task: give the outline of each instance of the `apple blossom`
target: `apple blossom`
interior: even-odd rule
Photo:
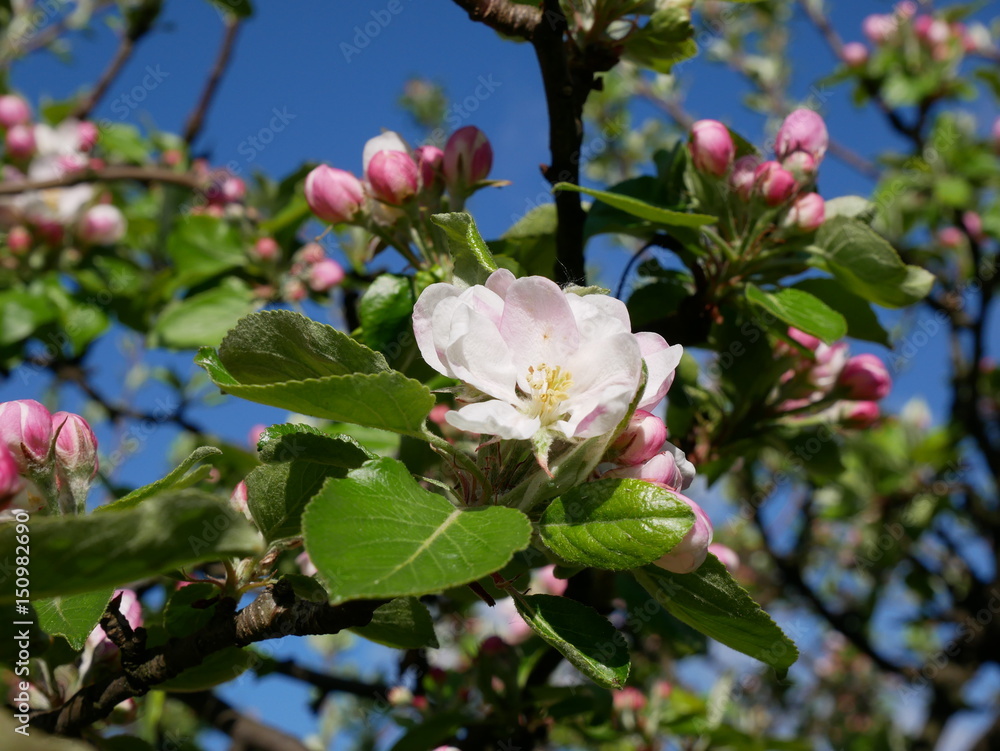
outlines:
[[[777,206],[787,201],[795,191],[796,185],[795,178],[776,161],[766,161],[758,166],[755,172],[755,190],[769,206]]]
[[[730,572],[734,572],[739,568],[740,560],[736,552],[727,546],[717,543],[713,543],[708,546],[708,552],[716,556],[719,560]]]
[[[307,202],[312,212],[320,219],[329,223],[339,223],[354,220],[364,203],[364,189],[361,181],[351,173],[325,165],[319,165],[306,176],[304,191]]]
[[[633,335],[625,304],[606,295],[579,295],[561,290],[553,281],[537,276],[515,279],[510,271],[502,269],[492,273],[486,283],[463,289],[449,283],[432,284],[423,291],[414,308],[413,329],[423,359],[435,370],[471,386],[463,398],[467,405],[446,414],[447,423],[459,429],[511,439],[584,439],[612,432],[625,416],[640,384],[644,357],[649,378],[638,405],[642,409],[656,404],[666,391],[682,352],[680,345],[670,347],[656,334]]]
[[[804,151],[814,158],[817,164],[822,161],[827,149],[829,138],[826,126],[821,116],[809,109],[801,108],[794,111],[787,116],[780,127],[776,137],[775,150],[778,160],[782,161],[795,151]]]
[[[878,45],[887,41],[895,34],[898,24],[896,19],[892,15],[884,14],[873,14],[866,17],[862,23],[862,30],[866,38],[872,43]]]
[[[248,507],[248,489],[245,481],[241,481],[235,487],[230,496],[229,501],[230,507],[235,511],[244,514],[248,519],[252,519]]]
[[[275,261],[280,255],[281,248],[276,241],[271,237],[261,237],[256,242],[254,246],[253,253],[255,257],[263,261]]]
[[[52,424],[53,432],[58,431],[55,443],[55,457],[59,473],[67,477],[79,476],[89,482],[98,472],[97,439],[86,420],[77,414],[65,412],[58,412],[52,415]]]
[[[822,197],[816,193],[807,193],[796,198],[789,210],[786,220],[787,225],[806,232],[813,232],[823,224],[825,216],[825,203]]]
[[[838,385],[844,388],[847,393],[847,398],[854,400],[878,400],[887,396],[891,389],[892,382],[890,374],[880,358],[872,354],[861,354],[850,358],[844,366],[839,376]]]
[[[668,442],[664,444],[664,450],[656,454],[643,463],[632,466],[615,468],[604,473],[601,478],[638,479],[654,483],[670,490],[678,491],[687,489],[693,481],[696,472],[692,463],[687,460],[684,452]]]
[[[88,209],[83,215],[79,223],[78,230],[80,239],[86,243],[97,245],[110,245],[116,243],[124,237],[127,227],[127,223],[123,214],[116,206],[108,204],[99,204]]]
[[[434,146],[426,145],[416,148],[415,154],[420,173],[420,183],[422,189],[426,190],[442,185],[444,180],[443,169],[444,151]]]
[[[21,472],[28,473],[34,465],[44,464],[48,459],[53,433],[52,416],[46,408],[35,400],[18,400],[0,403],[0,443],[5,444]]]
[[[326,258],[326,252],[322,245],[315,242],[311,242],[304,245],[294,255],[295,261],[310,265],[318,263]]]
[[[720,177],[726,174],[735,156],[735,145],[727,128],[720,122],[713,120],[701,120],[694,123],[691,129],[690,150],[695,167],[700,171]]]
[[[32,242],[31,232],[26,228],[20,225],[11,228],[7,236],[7,244],[10,250],[13,255],[23,255],[31,248]]]
[[[80,675],[85,674],[92,665],[109,662],[115,659],[119,653],[119,649],[107,635],[102,625],[97,625],[88,636],[84,648],[80,665]],[[112,599],[119,598],[118,609],[133,630],[143,626],[142,608],[135,592],[129,589],[116,590]]]
[[[374,197],[386,203],[396,206],[401,205],[417,193],[419,186],[419,168],[410,155],[405,152],[384,150],[378,152],[372,156],[365,173]]]
[[[0,126],[8,129],[14,126],[28,123],[31,118],[31,113],[28,105],[25,100],[18,96],[9,94],[0,96]]]
[[[310,288],[316,292],[325,292],[341,283],[345,277],[345,273],[340,264],[331,259],[325,258],[310,267],[308,282]]]
[[[859,428],[866,428],[871,426],[879,419],[880,411],[878,403],[874,401],[841,401],[833,409],[835,416],[848,427]]]
[[[363,149],[363,172],[367,174],[370,163],[375,154],[381,151],[395,151],[407,154],[411,153],[409,147],[399,134],[393,131],[386,131],[381,134],[368,140]]]
[[[96,144],[99,138],[99,131],[95,123],[88,121],[81,121],[78,125],[79,144],[81,150],[90,151]]]
[[[793,327],[789,327],[787,334],[792,339],[807,349],[815,351],[821,344],[821,340],[798,329]]]
[[[0,510],[4,509],[23,487],[23,481],[20,475],[18,466],[6,445],[0,442]]]
[[[781,164],[783,168],[792,174],[798,184],[801,185],[812,182],[815,176],[817,169],[817,162],[811,155],[803,151],[795,151],[783,160]]]
[[[962,215],[962,223],[971,238],[978,242],[983,242],[985,238],[983,227],[982,219],[979,214],[973,211],[965,211]]]
[[[11,157],[18,159],[26,159],[32,156],[36,150],[36,140],[32,127],[27,125],[15,125],[8,130],[5,137],[5,142],[6,148]]]
[[[846,65],[852,68],[857,68],[866,64],[869,56],[868,48],[861,42],[847,42],[843,47],[841,55]]]
[[[652,458],[662,447],[666,439],[666,427],[661,419],[644,410],[637,409],[631,417],[628,425],[615,441],[610,448],[616,462],[625,465],[638,465]]]
[[[676,546],[654,563],[658,566],[674,573],[681,574],[690,573],[698,569],[702,564],[707,556],[708,548],[712,541],[714,531],[709,518],[697,503],[683,495],[677,493],[677,498],[686,503],[694,513],[695,519],[693,526]]]
[[[959,228],[951,226],[940,229],[937,233],[937,240],[940,245],[947,248],[957,248],[962,246],[965,240],[963,233]]]
[[[614,692],[612,697],[614,709],[619,712],[637,712],[642,710],[646,706],[647,702],[646,698],[640,690],[631,686],[627,686],[620,691]]]
[[[807,380],[823,392],[827,391],[834,386],[842,371],[848,359],[848,346],[846,342],[839,342],[833,345],[821,343],[815,349],[815,362],[808,371]]]
[[[467,193],[470,186],[486,178],[492,168],[493,154],[491,145],[485,134],[476,126],[466,126],[452,133],[445,146],[442,165],[445,181],[452,192]]]
[[[729,178],[729,184],[743,202],[749,201],[754,187],[756,170],[762,162],[757,156],[747,155],[736,160]]]

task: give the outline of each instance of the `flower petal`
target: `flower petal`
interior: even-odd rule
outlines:
[[[450,342],[443,358],[449,365],[456,378],[493,397],[512,403],[519,402],[515,389],[517,380],[511,353],[493,321],[486,315],[472,307],[459,305],[451,318]]]
[[[683,351],[682,345],[669,346],[662,336],[649,332],[638,332],[635,336],[647,368],[647,382],[637,408],[649,410],[662,400],[672,384],[676,368],[680,362]]]
[[[444,418],[449,424],[461,430],[498,436],[504,439],[514,439],[523,440],[531,438],[540,428],[539,418],[531,418],[523,414],[514,405],[498,400],[492,400],[468,405],[458,410],[449,411]]]
[[[419,350],[424,359],[433,369],[445,375],[453,375],[442,358],[447,345],[446,333],[450,328],[450,324],[445,328],[441,320],[435,328],[435,317],[442,302],[448,299],[457,299],[461,292],[454,284],[437,283],[427,286],[416,302],[413,313],[413,330]],[[455,302],[445,307],[454,308]],[[441,314],[446,311],[442,307]]]
[[[367,174],[369,163],[374,155],[380,151],[398,151],[406,153],[410,153],[409,147],[399,134],[393,131],[386,131],[381,134],[368,140],[365,145],[363,151],[363,173]]]
[[[530,392],[530,386],[526,380],[528,366],[537,366],[543,363],[550,365],[561,365],[579,347],[580,339],[578,328],[565,294],[555,283],[542,277],[526,277],[514,281],[507,290],[504,312],[499,330],[504,340],[510,344],[518,371],[518,381],[524,392]]]
[[[510,270],[501,268],[491,274],[487,280],[485,286],[504,299],[510,286],[516,279]]]

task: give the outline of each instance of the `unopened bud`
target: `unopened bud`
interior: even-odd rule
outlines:
[[[0,97],[0,126],[7,129],[20,125],[27,124],[31,118],[31,114],[29,106],[21,97],[14,95],[4,95]]]
[[[81,478],[89,482],[96,476],[98,469],[97,439],[87,421],[79,415],[66,412],[58,412],[52,415],[51,422],[53,432],[58,431],[55,446],[55,454],[58,472],[66,478]]]
[[[740,563],[739,557],[735,551],[728,547],[719,543],[712,543],[708,548],[708,552],[716,556],[719,560],[731,573],[736,571],[739,567]]]
[[[6,445],[0,443],[0,510],[4,510],[23,487],[23,482],[17,464]]]
[[[740,200],[745,202],[749,201],[752,194],[755,182],[755,173],[761,162],[759,158],[753,155],[747,155],[736,160],[729,178],[729,183],[734,192],[739,196]]]
[[[845,44],[842,50],[842,58],[847,66],[853,68],[859,68],[863,66],[867,63],[869,55],[867,47],[861,42],[850,42]]]
[[[276,241],[271,237],[262,237],[257,240],[254,246],[254,256],[262,261],[268,262],[273,261],[278,259],[280,255],[280,247]]]
[[[724,176],[733,162],[735,155],[735,145],[727,128],[720,122],[713,120],[701,120],[694,123],[691,130],[690,150],[695,167],[700,171],[709,173],[718,177]]]
[[[374,155],[369,163],[366,175],[374,197],[393,206],[400,206],[415,195],[419,186],[419,171],[417,165],[409,154],[401,151],[380,151]]]
[[[306,200],[311,210],[319,219],[334,224],[354,220],[364,203],[364,189],[359,179],[349,172],[324,165],[320,165],[311,171],[306,178],[304,189]]]
[[[26,159],[30,157],[34,154],[36,147],[36,141],[33,129],[30,125],[15,125],[8,130],[5,137],[6,148],[9,155],[16,159]]]
[[[86,120],[78,123],[79,146],[82,151],[90,151],[96,144],[99,138],[99,131],[95,123]]]
[[[850,358],[843,367],[837,383],[846,390],[847,398],[854,400],[866,401],[882,399],[890,393],[892,382],[891,377],[886,367],[880,358],[872,354],[861,354]]]
[[[26,227],[20,226],[14,226],[9,232],[7,238],[7,244],[12,254],[17,256],[24,255],[31,248],[32,242],[32,237],[30,232]]]
[[[814,158],[817,164],[822,161],[828,146],[829,138],[827,129],[822,117],[812,110],[802,108],[794,111],[787,116],[780,127],[776,137],[775,150],[778,160],[782,161],[796,151],[804,151]]]
[[[81,218],[78,228],[79,237],[85,243],[95,245],[110,245],[116,243],[124,237],[127,227],[127,223],[123,214],[116,206],[108,204],[99,204],[88,209]]]
[[[775,161],[768,161],[760,164],[755,173],[755,190],[769,206],[777,206],[787,201],[792,195],[796,188],[795,178]]]
[[[451,191],[466,194],[471,186],[487,177],[492,167],[493,157],[492,147],[486,135],[476,126],[466,126],[454,132],[446,143],[442,163],[442,167],[446,183]]]
[[[309,268],[309,287],[316,292],[325,292],[341,283],[345,277],[345,273],[340,264],[331,259],[324,259]]]
[[[22,474],[28,474],[30,467],[41,465],[47,461],[53,433],[52,416],[46,408],[35,400],[18,400],[0,403],[0,442],[5,444]]]
[[[880,414],[879,403],[872,401],[844,401],[837,404],[835,412],[838,418],[848,427],[861,429],[870,427],[878,421]]]
[[[444,152],[435,146],[427,145],[416,148],[415,152],[417,163],[419,168],[421,189],[427,191],[441,188],[444,184],[443,164]]]
[[[712,541],[714,531],[710,520],[698,504],[685,496],[678,494],[677,497],[688,505],[694,513],[695,517],[694,524],[685,536],[671,551],[655,562],[655,565],[677,574],[691,573],[700,567],[707,556],[708,548]]]
[[[636,410],[626,428],[611,446],[612,459],[617,463],[630,466],[640,464],[650,459],[661,450],[666,438],[666,427],[661,419],[644,410]]]
[[[798,197],[792,204],[786,219],[787,225],[806,232],[813,232],[823,224],[825,216],[825,203],[822,197],[816,193],[808,193]]]

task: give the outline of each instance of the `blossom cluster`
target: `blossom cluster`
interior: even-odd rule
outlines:
[[[758,156],[749,154],[736,158],[737,148],[730,132],[722,123],[712,120],[700,120],[692,126],[689,146],[693,163],[697,171],[708,179],[723,180],[737,206],[745,206],[756,200],[768,208],[779,210],[783,228],[811,233],[819,228],[825,219],[825,204],[821,196],[813,190],[819,166],[828,147],[829,137],[823,118],[810,109],[797,109],[787,116],[778,131],[775,143],[775,159],[762,161]]]
[[[126,221],[120,210],[110,204],[109,197],[101,194],[90,184],[85,182],[75,185],[26,192],[4,200],[0,206],[0,226],[8,228],[7,244],[13,256],[24,255],[37,241],[58,247],[70,234],[84,245],[104,245],[117,243],[126,233]],[[0,128],[4,133],[3,180],[8,183],[45,181],[65,178],[86,170],[103,166],[91,153],[97,142],[99,133],[96,124],[87,120],[66,119],[57,126],[33,122],[30,107],[21,97],[9,94],[0,96]]]
[[[915,39],[919,50],[935,62],[959,62],[966,53],[986,52],[992,48],[992,40],[989,30],[981,24],[976,23],[969,26],[957,21],[951,21],[942,16],[919,13],[917,3],[909,0],[897,3],[890,14],[871,14],[862,21],[862,31],[867,40],[877,49],[907,46],[908,39]],[[861,67],[867,64],[870,55],[867,47],[862,42],[850,42],[843,47],[842,56],[849,67]]]
[[[781,377],[781,384],[776,390],[779,400],[779,411],[801,417],[811,413],[822,418],[839,422],[848,427],[863,428],[874,424],[880,416],[879,401],[890,394],[892,379],[885,365],[876,355],[864,354],[849,356],[849,348],[846,341],[828,345],[816,338],[791,327],[787,335],[803,349],[781,343],[777,353],[789,361],[790,367]]]
[[[37,510],[45,505],[46,495],[50,491],[64,495],[78,507],[85,498],[86,491],[98,470],[97,441],[88,423],[79,415],[67,412],[51,413],[35,400],[17,400],[0,403],[0,513],[9,513],[11,509]],[[69,510],[68,503],[63,503],[64,510]]]
[[[309,295],[310,291],[319,294],[326,293],[341,284],[345,278],[346,272],[336,260],[328,257],[322,245],[314,242],[305,244],[295,252],[285,273],[280,278],[280,297],[289,302],[296,303],[305,300]],[[258,239],[249,254],[252,259],[265,265],[276,272],[281,256],[281,247],[272,237],[266,236]],[[256,289],[257,296],[269,300],[275,296],[276,289],[268,285],[262,285]]]

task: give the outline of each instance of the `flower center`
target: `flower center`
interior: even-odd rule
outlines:
[[[531,390],[529,395],[531,402],[529,409],[531,414],[542,418],[543,423],[557,418],[559,405],[569,397],[569,391],[573,383],[572,374],[563,370],[558,366],[551,367],[543,362],[537,366],[529,366],[526,380]]]

